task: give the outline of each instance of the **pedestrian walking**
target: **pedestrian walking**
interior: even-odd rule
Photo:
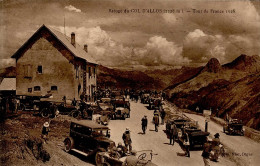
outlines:
[[[147,117],[145,114],[141,121],[142,123],[141,122],[143,134],[145,134],[145,130],[146,132],[148,122]]]
[[[49,126],[49,122],[45,122],[43,125],[42,132],[42,138],[44,139],[45,143],[47,143],[48,135],[48,134],[50,131]]]
[[[162,126],[164,123],[164,119],[166,115],[165,111],[163,110],[165,109],[161,109],[161,114],[160,112],[161,118],[161,122]]]
[[[127,126],[125,133],[124,131],[122,138],[124,142],[125,146],[128,150],[130,153],[132,150],[132,144],[131,146],[132,142],[130,134],[130,130]]]
[[[155,126],[155,131],[158,132],[159,120],[159,114],[157,113],[155,113],[153,117],[153,121]]]
[[[211,141],[210,139],[207,139],[206,143],[204,143],[203,147],[202,158],[203,156],[204,165],[206,166],[210,166],[209,163],[209,159],[211,148],[210,140]]]

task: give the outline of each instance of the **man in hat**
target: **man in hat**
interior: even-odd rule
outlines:
[[[158,132],[159,120],[159,114],[158,113],[154,113],[153,121],[155,126],[155,131]]]
[[[125,132],[123,134],[122,138],[124,142],[125,146],[129,151],[130,153],[132,150],[132,144],[131,146],[132,141],[130,135],[130,131],[128,127],[127,127]]]
[[[212,148],[216,147],[214,146],[219,146],[220,144],[220,138],[218,137],[220,137],[219,133],[216,133],[214,136],[213,140],[212,138]]]
[[[49,122],[45,122],[43,125],[42,132],[42,137],[44,140],[46,144],[47,142],[48,133],[50,132],[49,126]]]
[[[142,129],[144,135],[147,127],[148,122],[147,117],[145,114],[141,121],[142,122],[141,126],[142,124]]]

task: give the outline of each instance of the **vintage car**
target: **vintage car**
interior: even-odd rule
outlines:
[[[149,105],[149,107],[147,108],[152,109],[160,109],[161,105],[161,99],[159,98],[150,98]]]
[[[223,127],[223,132],[227,134],[235,135],[239,135],[243,136],[244,134],[244,130],[242,122],[237,119],[231,119],[230,121],[226,122],[226,123]]]
[[[113,109],[113,103],[112,105],[111,101],[112,103],[111,98],[101,98],[99,102],[98,103],[99,107],[104,111],[109,110],[107,111],[112,111]]]
[[[148,93],[144,93],[146,94],[142,94],[141,97],[141,103],[145,104],[149,104],[149,102],[150,94]]]
[[[123,120],[127,118],[130,118],[130,107],[127,101],[122,100],[118,100],[113,103],[114,104],[113,119],[123,119]]]
[[[166,133],[168,133],[171,128],[171,125],[173,124],[177,125],[175,126],[180,129],[184,127],[185,123],[191,121],[187,118],[183,117],[175,117],[177,118],[167,120],[166,125]]]
[[[40,107],[40,98],[42,97],[38,96],[18,96],[20,101],[20,105],[18,109],[22,111],[39,111]]]
[[[94,157],[97,164],[100,163],[99,158],[100,160],[98,153],[100,152],[104,152],[108,151],[114,147],[115,147],[115,142],[110,139],[110,129],[106,126],[101,125],[96,123],[92,121],[80,120],[82,121],[72,121],[70,127],[70,133],[68,137],[64,139],[65,151],[67,152],[74,151],[81,154]]]
[[[39,114],[43,117],[47,118],[49,117],[53,117],[57,112],[60,114],[66,115],[71,114],[77,110],[79,109],[75,106],[73,106],[71,100],[66,100],[66,102],[62,101],[58,101],[54,100],[51,98],[41,98],[40,101],[41,104],[40,105]]]
[[[197,122],[185,122],[185,123],[184,127],[180,130],[178,132],[178,140],[184,145],[189,145],[190,149],[201,148],[199,149],[203,148],[204,143],[207,141],[207,135],[208,137],[210,133],[209,132],[205,132],[198,128]]]

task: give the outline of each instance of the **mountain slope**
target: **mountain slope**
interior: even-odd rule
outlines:
[[[155,80],[155,79],[140,71],[125,71],[117,69],[111,69],[100,65],[98,69],[98,78],[97,82],[98,86],[103,88],[105,87],[120,88],[124,88],[143,89],[152,89],[161,90],[163,85],[163,83],[159,80]]]
[[[171,101],[180,107],[194,109],[199,105],[200,111],[207,109],[212,109],[214,115],[224,117],[228,113],[231,117],[243,120],[244,124],[259,130],[259,115],[260,109],[259,105],[260,85],[260,60],[259,56],[251,56],[241,55],[230,63],[220,66],[218,61],[215,59],[210,60],[208,63],[198,74],[176,86],[168,86],[167,91]]]

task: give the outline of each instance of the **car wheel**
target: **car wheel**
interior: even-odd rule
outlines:
[[[20,104],[20,109],[21,111],[25,111],[25,105],[24,104]]]
[[[102,155],[101,157],[100,152],[97,152],[95,156],[95,162],[97,166],[103,166],[102,159]]]
[[[126,114],[123,114],[122,119],[123,120],[127,119],[126,118]]]
[[[72,114],[73,119],[74,118],[77,118],[79,115],[79,111],[74,111]]]
[[[42,109],[41,114],[41,116],[45,118],[49,118],[50,114],[49,115],[49,110],[47,108],[43,108],[45,109]]]
[[[71,151],[71,148],[72,150],[74,146],[74,142],[72,138],[66,138],[64,141],[65,151],[67,152]]]

